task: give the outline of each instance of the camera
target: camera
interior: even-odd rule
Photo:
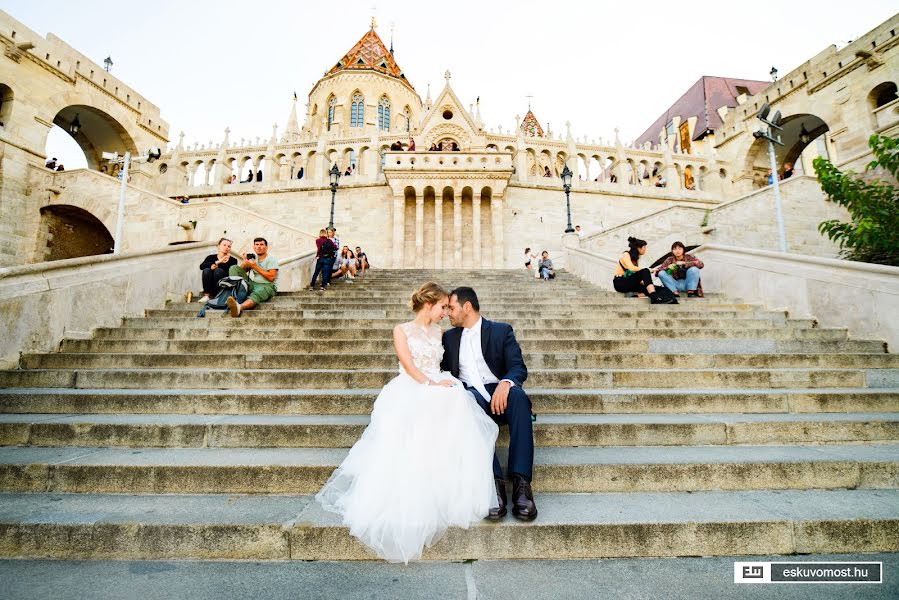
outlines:
[[[247,253],[246,255],[246,259],[249,260],[255,260],[256,258],[256,257],[255,253]]]

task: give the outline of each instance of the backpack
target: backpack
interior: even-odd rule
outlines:
[[[335,258],[337,254],[337,248],[334,242],[329,238],[322,243],[320,254],[321,258]]]
[[[678,304],[678,300],[670,290],[666,287],[657,285],[655,293],[651,297],[651,304]]]
[[[238,276],[229,276],[220,280],[218,284],[221,290],[215,297],[208,300],[201,308],[196,316],[199,318],[204,318],[207,309],[223,310],[227,309],[227,297],[234,297],[238,305],[249,297],[249,288],[245,279]]]

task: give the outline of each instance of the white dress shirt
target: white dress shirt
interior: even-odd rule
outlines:
[[[498,383],[499,381],[495,374],[491,371],[484,358],[481,343],[482,317],[472,327],[463,329],[460,346],[459,361],[459,379],[470,386],[475,388],[485,398],[489,400],[491,396],[487,392],[485,385]],[[515,385],[511,380],[506,379],[510,384]]]

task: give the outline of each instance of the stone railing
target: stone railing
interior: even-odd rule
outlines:
[[[613,290],[612,282],[617,261],[617,259],[602,255],[572,246],[573,242],[563,242],[566,246],[564,260],[564,267],[567,271],[576,275],[583,279],[604,289]]]
[[[507,152],[440,152],[417,151],[413,152],[385,152],[383,170],[387,175],[392,171],[444,171],[448,172],[457,171],[499,171],[512,173],[513,167],[512,154]]]
[[[825,327],[847,327],[854,338],[883,339],[894,348],[899,347],[899,321],[895,318],[899,311],[899,268],[873,264],[708,244],[693,251],[703,260],[702,281],[704,290],[719,292],[751,302],[762,302],[767,308],[787,309],[794,318],[815,318]]]
[[[186,292],[200,289],[199,263],[214,250],[213,242],[205,241],[170,247],[148,252],[84,257],[0,269],[0,317],[7,330],[0,360],[0,368],[16,368],[21,352],[52,352],[64,337],[88,337],[94,328],[117,326],[125,316],[142,316],[145,309],[162,307],[171,302],[184,302]],[[310,280],[315,252],[305,252],[280,261],[279,292],[299,289]]]

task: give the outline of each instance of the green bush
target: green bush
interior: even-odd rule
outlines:
[[[829,200],[846,208],[850,216],[850,222],[843,222],[835,219],[819,223],[818,231],[840,245],[842,257],[852,260],[899,266],[899,188],[893,183],[885,181],[874,170],[878,169],[890,173],[895,182],[899,168],[899,137],[891,137],[872,135],[868,142],[876,159],[868,164],[864,176],[849,171],[843,172],[836,168],[829,160],[819,157],[812,162],[817,178]]]

